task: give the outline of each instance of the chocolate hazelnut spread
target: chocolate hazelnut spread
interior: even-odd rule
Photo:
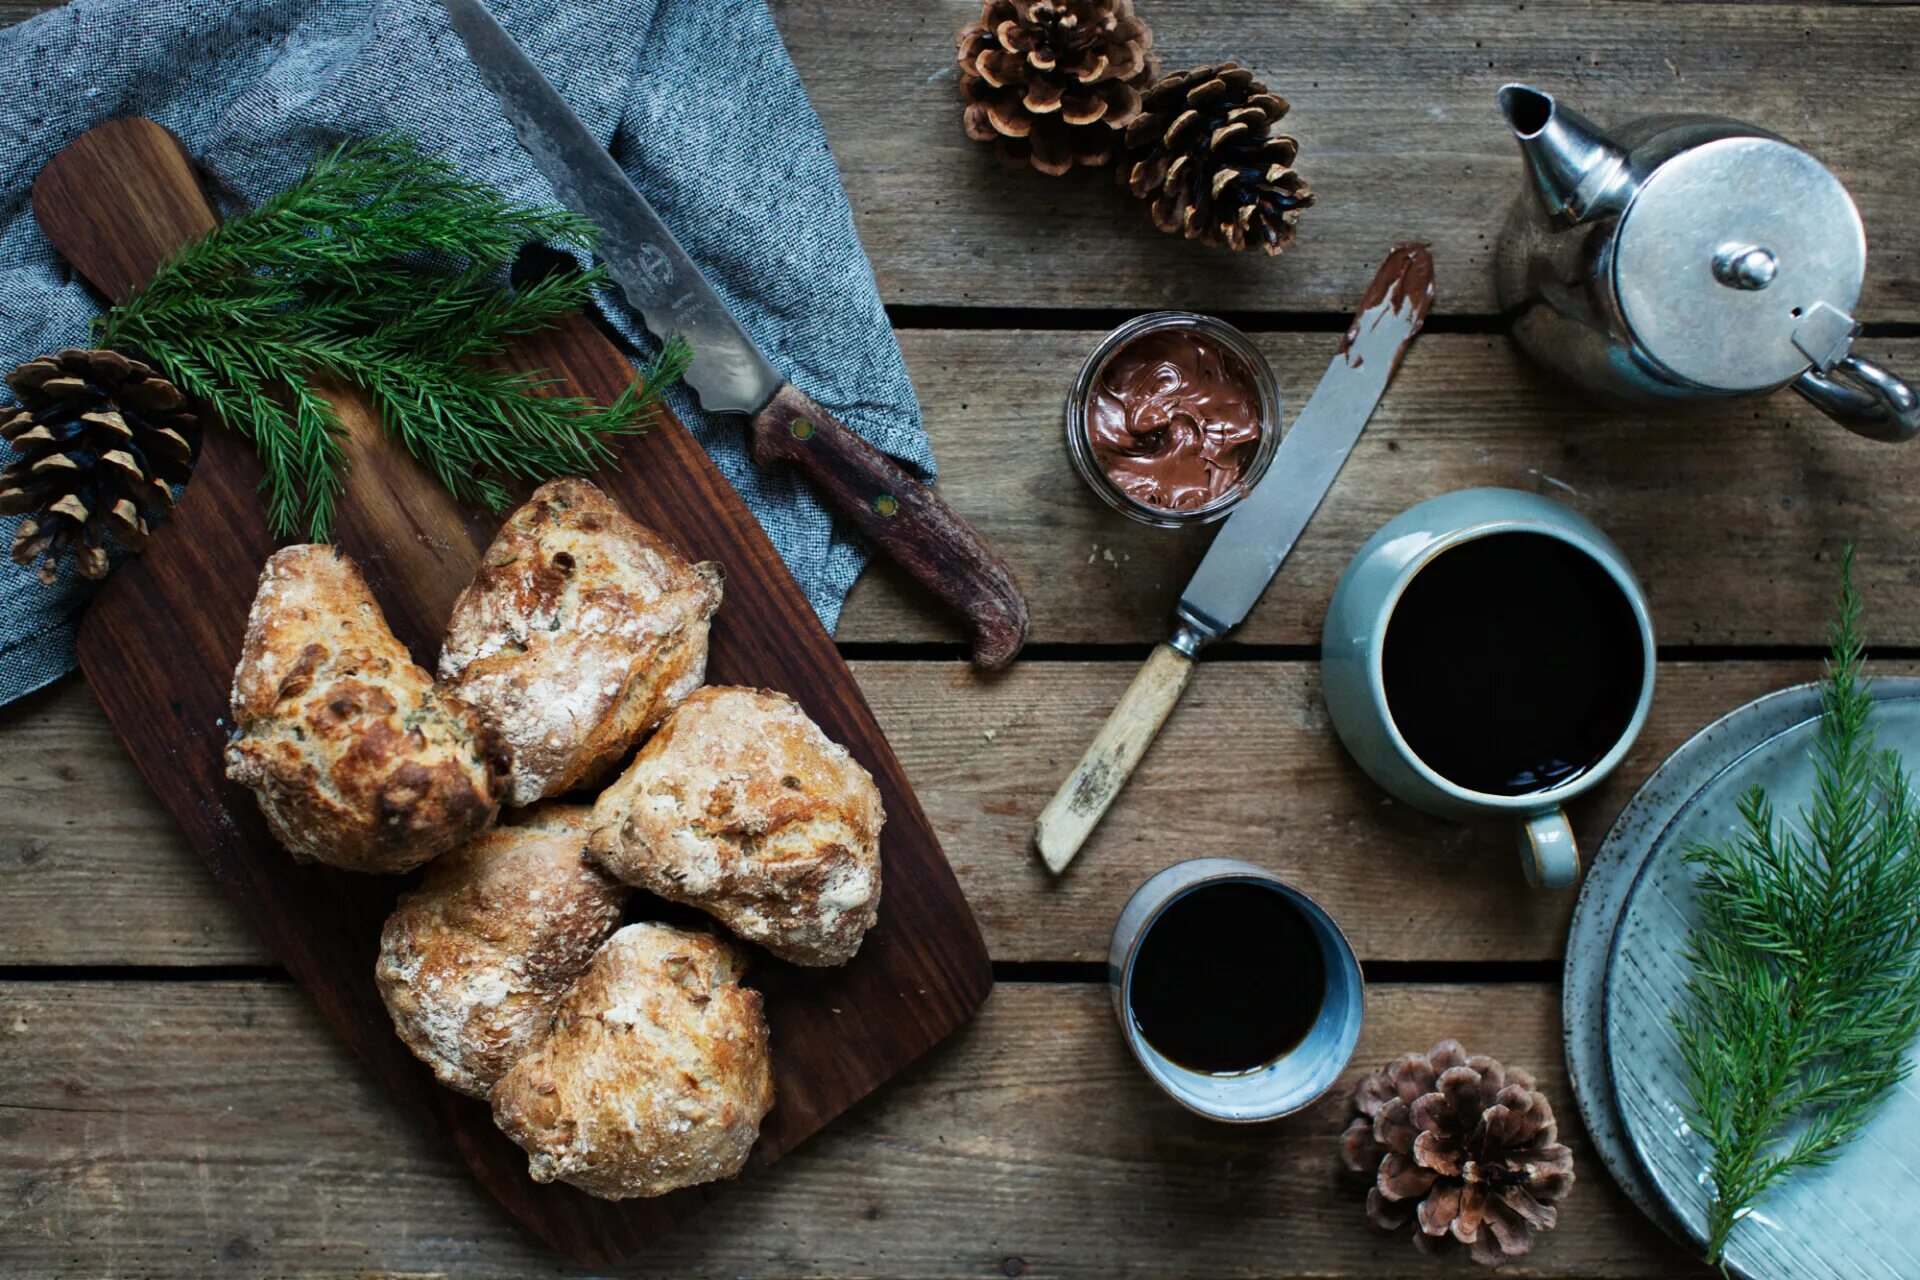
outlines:
[[[1211,504],[1236,488],[1253,460],[1264,430],[1261,401],[1252,375],[1241,358],[1210,337],[1185,329],[1164,329],[1142,335],[1117,351],[1104,366],[1089,395],[1087,429],[1095,461],[1117,487],[1140,502],[1170,510],[1190,510]]]
[[[1349,357],[1350,364],[1356,367],[1362,362],[1350,354],[1364,318],[1385,303],[1392,312],[1410,312],[1416,334],[1423,325],[1435,298],[1434,265],[1429,247],[1422,243],[1406,242],[1395,246],[1377,272],[1360,304],[1354,321],[1342,339],[1338,352]],[[1396,368],[1407,347],[1404,342],[1396,356]]]

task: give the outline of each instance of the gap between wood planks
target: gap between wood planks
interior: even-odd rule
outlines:
[[[1070,308],[889,304],[884,309],[894,330],[1036,330],[1073,331],[1110,329],[1152,308]],[[1222,310],[1209,313],[1247,332],[1342,332],[1353,322],[1350,314],[1328,311],[1268,311]],[[1422,332],[1454,334],[1505,336],[1509,327],[1508,315],[1487,313],[1451,314],[1430,315]],[[1920,337],[1920,322],[1865,321],[1859,336],[1870,340]]]
[[[201,965],[0,965],[0,985],[65,982],[289,982],[288,974],[276,964],[215,964]],[[1390,985],[1558,983],[1562,966],[1557,960],[1534,961],[1422,961],[1416,962],[1370,961],[1363,964],[1368,983]],[[1104,962],[994,961],[993,970],[996,984],[1052,985],[1104,985],[1108,979]]]
[[[1825,660],[1830,650],[1816,645],[1673,645],[1656,646],[1657,663],[1694,663],[1762,661],[1800,662]],[[1064,642],[1028,644],[1017,661],[1029,664],[1144,661],[1154,646],[1145,642],[1105,644]],[[969,651],[965,643],[925,642],[848,642],[837,646],[847,661],[967,662]],[[1240,644],[1228,640],[1204,648],[1200,661],[1256,663],[1318,662],[1318,645],[1254,643]],[[1920,660],[1920,646],[1868,646],[1868,662]]]

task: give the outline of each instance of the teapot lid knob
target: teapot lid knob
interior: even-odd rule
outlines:
[[[1779,262],[1777,255],[1765,247],[1746,243],[1734,243],[1722,247],[1716,254],[1713,263],[1713,273],[1719,282],[1729,287],[1752,291],[1766,289],[1778,276]]]
[[[1866,239],[1858,210],[1839,180],[1813,157],[1776,137],[1731,135],[1680,151],[1646,175],[1620,219],[1610,263],[1611,281],[1627,329],[1640,352],[1679,381],[1715,392],[1740,393],[1778,386],[1800,375],[1811,363],[1798,341],[1804,318],[1821,309],[1852,313],[1865,275]]]

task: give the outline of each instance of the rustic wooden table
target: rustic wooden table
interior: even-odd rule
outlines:
[[[1343,923],[1368,964],[1368,1021],[1353,1074],[1448,1034],[1543,1076],[1582,1164],[1563,1225],[1508,1275],[1669,1278],[1698,1271],[1629,1207],[1584,1144],[1562,1066],[1557,976],[1573,894],[1522,890],[1504,832],[1440,826],[1387,801],[1352,767],[1328,729],[1314,663],[1318,625],[1340,567],[1370,530],[1415,499],[1470,484],[1535,489],[1585,511],[1621,543],[1645,579],[1663,648],[1654,715],[1627,765],[1574,815],[1590,848],[1645,773],[1695,728],[1753,695],[1815,675],[1836,549],[1856,537],[1881,671],[1920,672],[1920,451],[1859,443],[1785,395],[1678,420],[1598,410],[1522,364],[1494,317],[1489,252],[1520,171],[1491,99],[1505,79],[1536,79],[1603,121],[1658,110],[1709,109],[1771,126],[1820,155],[1855,192],[1873,241],[1864,349],[1911,373],[1920,370],[1920,9],[1900,5],[1326,0],[1140,0],[1170,66],[1237,57],[1292,100],[1304,169],[1321,195],[1294,252],[1277,261],[1229,257],[1158,235],[1106,182],[1003,172],[958,130],[950,40],[972,1],[776,0],[776,10],[838,158],[941,459],[943,493],[1005,551],[1033,598],[1034,645],[1011,673],[983,679],[964,665],[957,635],[884,569],[871,572],[850,598],[839,636],[935,822],[991,944],[1001,984],[974,1026],[769,1174],[751,1181],[622,1274],[796,1276],[1434,1275],[1404,1240],[1376,1237],[1337,1174],[1344,1096],[1278,1125],[1238,1130],[1197,1121],[1154,1094],[1119,1046],[1100,965],[1116,910],[1142,878],[1177,858],[1228,853],[1272,867],[1320,898]],[[0,1272],[9,1275],[573,1275],[520,1230],[361,1071],[228,905],[126,760],[84,685],[72,679],[0,713]],[[1049,883],[1028,847],[1032,819],[1135,671],[1206,539],[1133,526],[1100,506],[1068,469],[1058,405],[1097,333],[1131,312],[1170,305],[1223,312],[1257,334],[1296,409],[1328,360],[1346,311],[1391,241],[1430,239],[1441,271],[1438,311],[1312,527],[1235,643],[1215,649],[1131,788],[1063,883]]]

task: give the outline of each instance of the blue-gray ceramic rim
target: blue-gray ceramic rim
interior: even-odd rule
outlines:
[[[1151,877],[1136,890],[1118,917],[1108,959],[1108,973],[1123,1039],[1148,1076],[1179,1104],[1201,1116],[1229,1123],[1257,1123],[1283,1118],[1311,1104],[1335,1085],[1357,1047],[1364,1011],[1364,975],[1348,940],[1333,918],[1312,898],[1264,868],[1237,859],[1205,858],[1174,864]],[[1134,962],[1147,932],[1171,904],[1199,888],[1220,883],[1254,883],[1283,895],[1315,929],[1327,975],[1328,988],[1319,1017],[1300,1045],[1265,1068],[1235,1076],[1212,1076],[1184,1069],[1166,1059],[1142,1038],[1130,1015],[1130,992]]]
[[[1699,730],[1660,764],[1622,809],[1590,863],[1571,919],[1563,968],[1563,1042],[1570,1086],[1595,1152],[1636,1207],[1676,1240],[1686,1244],[1689,1238],[1646,1177],[1628,1144],[1617,1109],[1606,1053],[1604,1002],[1613,939],[1629,891],[1671,827],[1707,783],[1759,746],[1819,713],[1818,685],[1804,684],[1770,693],[1733,709]],[[1874,681],[1878,695],[1899,698],[1920,696],[1920,678],[1882,677]]]
[[[1821,711],[1819,685],[1806,684],[1779,691],[1750,703],[1716,722],[1714,728],[1751,709],[1763,712],[1758,720],[1759,736],[1730,748],[1720,767],[1700,772],[1697,782],[1666,821],[1633,870],[1608,934],[1605,967],[1607,976],[1601,987],[1600,1046],[1608,1102],[1627,1161],[1644,1188],[1662,1205],[1662,1225],[1682,1243],[1704,1252],[1706,1239],[1689,1227],[1668,1203],[1641,1150],[1622,1119],[1618,1085],[1611,1068],[1613,1058],[1611,1002],[1613,977],[1629,906],[1668,846],[1670,833],[1686,818],[1713,784],[1742,765],[1780,737],[1815,721]],[[1920,679],[1905,677],[1872,678],[1872,698],[1877,702],[1920,700]],[[1755,1280],[1751,1272],[1733,1259],[1725,1260],[1725,1270],[1740,1280]]]
[[[1657,663],[1651,620],[1642,589],[1621,560],[1600,554],[1564,529],[1523,517],[1499,517],[1461,526],[1436,540],[1402,571],[1379,612],[1366,657],[1366,680],[1371,703],[1391,745],[1407,765],[1429,785],[1457,803],[1487,812],[1536,813],[1562,805],[1603,781],[1633,747],[1650,711]],[[1593,561],[1613,581],[1632,610],[1643,648],[1643,676],[1634,711],[1621,735],[1601,759],[1569,781],[1549,789],[1520,795],[1479,792],[1456,783],[1438,772],[1408,744],[1385,697],[1384,643],[1394,612],[1412,582],[1440,556],[1470,542],[1506,533],[1527,533],[1554,538]],[[1608,542],[1602,548],[1620,554]]]

